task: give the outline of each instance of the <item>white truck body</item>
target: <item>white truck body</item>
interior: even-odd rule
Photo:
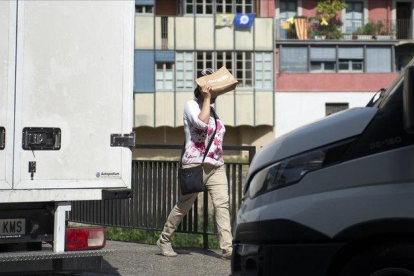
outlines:
[[[5,128],[5,149],[0,151],[0,203],[49,201],[98,200],[102,198],[102,188],[131,188],[131,149],[124,147],[110,147],[110,134],[123,134],[132,132],[133,122],[133,109],[134,1],[20,1],[0,1],[0,126]],[[61,132],[61,146],[59,150],[23,150],[23,128],[59,128]],[[28,170],[29,162],[36,162],[36,171],[32,176]]]

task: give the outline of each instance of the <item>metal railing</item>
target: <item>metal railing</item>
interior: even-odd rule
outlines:
[[[365,22],[362,20],[346,20],[343,22],[331,22],[327,25],[323,25],[319,19],[315,18],[305,18],[305,24],[296,26],[298,22],[293,18],[289,19],[282,19],[276,20],[276,39],[281,40],[331,40],[374,40],[400,40],[413,39],[413,20],[408,19],[388,20],[369,20]]]
[[[161,231],[171,210],[177,202],[179,194],[179,186],[177,177],[179,161],[154,160],[132,160],[132,199],[117,199],[97,201],[78,201],[72,203],[72,210],[69,216],[70,221],[89,224],[147,230]],[[208,249],[208,235],[217,235],[217,230],[215,226],[212,205],[207,192],[199,194],[192,208],[184,218],[177,231],[183,233],[199,234],[203,236],[203,248]],[[231,225],[232,225],[242,201],[243,186],[248,168],[256,151],[256,147],[246,146],[224,146],[223,151],[246,151],[250,154],[247,162],[239,162],[225,163],[229,189]],[[136,149],[181,150],[183,146],[175,145],[137,145]]]

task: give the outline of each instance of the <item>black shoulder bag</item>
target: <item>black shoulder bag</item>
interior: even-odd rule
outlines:
[[[217,119],[214,111],[212,109],[211,111],[215,120],[215,129],[211,139],[210,140],[203,157],[202,164],[198,166],[190,168],[183,168],[182,163],[182,159],[184,155],[185,149],[185,142],[184,142],[178,174],[178,179],[182,195],[186,195],[196,193],[203,192],[205,189],[203,178],[203,168],[202,166],[211,146],[215,136],[217,128]]]

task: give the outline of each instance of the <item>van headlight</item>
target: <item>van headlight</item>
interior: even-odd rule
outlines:
[[[344,156],[355,140],[355,138],[353,138],[303,153],[282,160],[258,172],[252,179],[248,188],[249,196],[253,198],[259,195],[273,190],[282,188],[297,183],[308,173],[342,162]]]

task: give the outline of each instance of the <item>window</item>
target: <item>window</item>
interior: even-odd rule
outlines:
[[[364,70],[364,49],[361,47],[341,47],[338,52],[339,64],[339,72],[363,72]]]
[[[347,103],[326,103],[325,106],[326,112],[326,116],[328,116],[335,113],[348,109],[349,109],[349,104]]]
[[[156,66],[156,89],[159,90],[173,90],[173,84],[174,80],[173,71],[173,63],[157,63]]]
[[[390,47],[368,47],[367,50],[367,57],[366,55],[367,63],[367,72],[391,72],[392,68],[391,62],[391,58],[392,52]]]
[[[176,56],[177,60],[176,61],[176,80],[177,78],[176,85],[177,89],[192,89],[194,86],[194,65],[193,61],[194,57],[192,52],[183,52],[181,53],[177,53]]]
[[[154,8],[154,6],[146,5],[142,6],[144,5],[137,5],[136,7],[135,5],[136,11],[136,13],[143,14],[153,14]]]
[[[250,52],[236,52],[235,57],[235,77],[239,82],[238,86],[247,88],[248,87],[252,87],[253,85],[253,78],[252,57],[252,53]]]
[[[336,72],[336,48],[332,47],[314,47],[310,49],[310,61],[311,59],[310,70],[312,72]]]
[[[216,13],[254,13],[254,0],[216,0]],[[185,0],[185,14],[213,14],[214,6],[213,0]]]
[[[328,61],[311,61],[311,65],[310,70],[312,72],[336,72],[336,62]]]
[[[235,3],[235,7],[236,13],[254,13],[254,6],[253,0],[236,0]]]
[[[280,51],[280,69],[281,71],[292,72],[308,72],[308,48],[306,47],[282,47]]]
[[[232,13],[233,11],[233,0],[216,0],[216,12],[219,13]]]
[[[280,32],[280,38],[282,39],[286,39],[291,37],[291,34],[289,34],[288,30],[284,29],[283,27],[283,23],[287,21],[287,19],[295,16],[297,15],[298,6],[297,8],[297,0],[280,0],[280,17],[279,15],[280,20],[280,24],[279,28]]]
[[[199,14],[213,14],[213,0],[185,0],[185,13],[188,14],[194,14],[192,13]]]
[[[364,8],[363,6],[363,2],[359,2],[348,1],[347,4],[345,21],[346,31],[347,34],[353,34],[358,28],[363,27],[364,23],[364,19],[363,12]]]
[[[164,50],[168,49],[168,17],[161,17],[161,48]]]
[[[255,87],[260,90],[263,89],[272,89],[273,69],[272,71],[273,63],[272,53],[255,53]]]
[[[213,62],[213,53],[211,52],[197,52],[196,57],[196,67],[197,77],[202,77],[201,72],[205,69],[209,68],[214,69]]]
[[[233,65],[233,56],[232,52],[217,52],[216,65],[216,70],[217,70],[224,66],[232,73],[233,71],[234,66]]]

